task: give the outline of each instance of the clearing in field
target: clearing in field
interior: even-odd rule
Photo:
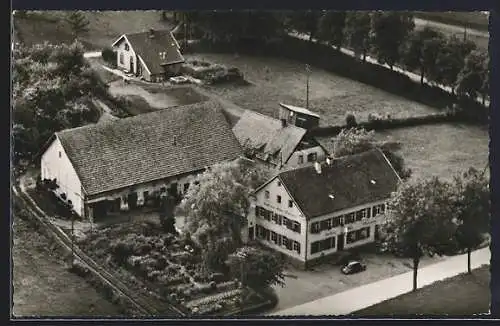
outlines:
[[[472,271],[472,274],[462,274],[427,286],[414,292],[406,294],[400,296],[362,310],[355,313],[358,316],[388,316],[395,315],[399,316],[422,315],[431,315],[470,316],[488,313],[490,305],[491,296],[491,292],[489,284],[490,276],[490,266],[484,266]]]

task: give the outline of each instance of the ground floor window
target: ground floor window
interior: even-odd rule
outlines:
[[[258,239],[264,240],[272,242],[276,245],[284,247],[291,251],[295,251],[300,254],[300,243],[283,235],[277,233],[269,230],[265,228],[260,225],[256,225],[256,234]]]
[[[125,54],[121,53],[119,55],[119,62],[122,66],[124,63],[124,55]]]
[[[328,250],[334,248],[335,248],[336,241],[336,237],[331,237],[311,243],[311,254],[314,254],[319,252]]]
[[[370,237],[370,227],[366,227],[358,230],[352,231],[347,233],[347,243],[353,243],[359,241],[364,240]]]

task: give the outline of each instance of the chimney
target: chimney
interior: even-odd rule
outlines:
[[[154,38],[155,34],[155,32],[153,28],[150,28],[149,31],[149,38]]]
[[[317,173],[317,174],[321,174],[322,170],[321,172],[321,165],[320,163],[316,161],[315,163],[314,161],[314,167]]]
[[[282,127],[286,127],[287,125],[287,119],[283,118],[281,119],[282,125]]]

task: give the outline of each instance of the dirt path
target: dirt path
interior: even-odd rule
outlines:
[[[46,238],[30,228],[26,221],[14,216],[13,236],[14,234],[13,255],[13,315],[17,317],[42,316],[119,316],[118,308],[103,298],[94,288],[81,278],[67,271],[54,252],[49,250],[49,244]]]

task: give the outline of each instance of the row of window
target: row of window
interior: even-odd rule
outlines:
[[[359,241],[364,240],[370,237],[370,227],[366,227],[355,231],[348,232],[347,235],[346,242],[349,244]]]
[[[256,225],[256,237],[260,239],[272,242],[276,245],[284,247],[291,251],[295,251],[300,255],[301,248],[300,243],[275,232],[267,229],[259,225]]]
[[[371,217],[375,217],[385,212],[385,204],[381,204],[375,206],[371,208],[367,208],[343,215],[335,217],[312,223],[311,226],[311,233],[315,234],[325,230],[329,230],[337,227],[342,226],[366,219]]]
[[[263,207],[257,206],[255,208],[255,215],[264,219],[268,221],[272,221],[278,225],[282,225],[286,227],[290,230],[291,230],[300,234],[301,232],[301,226],[300,222],[295,221],[288,218],[284,216],[265,209]]]
[[[279,204],[283,203],[282,202],[282,197],[281,195],[277,195],[276,198],[276,202]],[[270,199],[270,193],[267,189],[265,192],[265,198],[266,200]],[[293,207],[293,202],[292,200],[288,200],[288,207],[291,208]]]
[[[318,153],[314,152],[307,155],[307,162],[313,162],[317,161],[317,154]],[[304,162],[304,157],[301,153],[299,156],[298,154],[298,164],[303,164]]]
[[[334,236],[322,240],[316,241],[311,243],[311,254],[313,254],[324,251],[332,249],[336,247],[336,237]],[[347,233],[346,241],[347,245],[355,242],[364,240],[370,237],[370,227],[366,227],[358,230],[352,231]]]

